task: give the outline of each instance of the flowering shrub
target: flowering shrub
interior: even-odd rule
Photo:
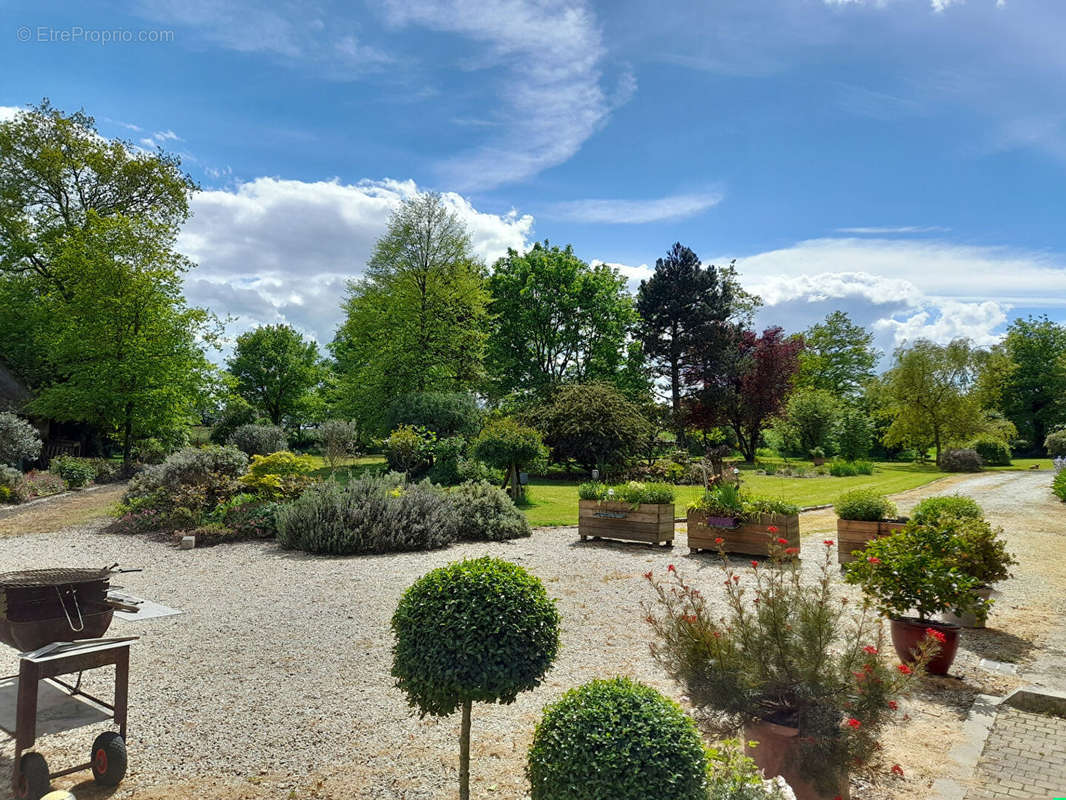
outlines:
[[[287,450],[264,455],[254,455],[246,473],[237,480],[248,490],[266,497],[276,499],[297,497],[312,481],[310,474],[315,467],[309,456],[298,456]]]
[[[921,620],[930,619],[933,615],[953,610],[958,616],[970,611],[981,612],[981,602],[972,591],[982,583],[979,579],[962,571],[959,565],[961,543],[957,535],[957,526],[966,523],[959,519],[932,525],[921,525],[911,520],[903,529],[892,534],[869,542],[864,550],[856,552],[854,561],[846,565],[846,582],[861,585],[864,591],[875,598],[882,612],[891,617],[903,617],[914,608]]]
[[[862,521],[881,521],[895,517],[897,513],[897,507],[884,496],[871,489],[855,489],[841,495],[834,504],[834,508],[838,517],[843,520]]]
[[[664,582],[647,573],[658,601],[647,617],[657,637],[652,652],[667,672],[682,684],[694,705],[725,729],[736,727],[736,722],[766,720],[798,728],[803,751],[800,759],[809,781],[828,790],[835,788],[850,765],[865,762],[877,747],[881,732],[894,713],[897,696],[908,688],[909,678],[935,654],[935,643],[928,640],[921,645],[917,669],[898,670],[881,657],[884,646],[882,625],[868,602],[850,612],[846,600],[833,594],[834,542],[826,539],[818,576],[813,582],[803,578],[796,559],[776,545],[771,546],[772,564],[752,561],[752,574],[742,577],[721,552],[721,575],[728,608],[724,616],[671,566]]]
[[[22,460],[32,461],[40,455],[42,444],[40,437],[36,429],[28,422],[9,412],[1,412],[0,417],[0,465],[18,466]]]
[[[697,727],[678,705],[650,687],[621,677],[610,680],[596,680],[566,692],[560,700],[548,706],[535,730],[526,766],[532,800],[644,800],[652,795],[658,800],[707,800],[707,757]]]
[[[674,502],[674,488],[666,484],[643,483],[635,481],[614,486],[596,482],[587,482],[579,485],[579,496],[580,500],[609,501],[615,501],[629,504],[634,506],[642,504],[670,504]]]
[[[21,477],[14,490],[14,496],[17,502],[27,502],[31,500],[64,492],[67,488],[66,482],[59,476],[49,472],[32,470]]]
[[[254,499],[231,507],[223,514],[223,524],[231,532],[233,540],[259,539],[273,539],[277,532],[277,516],[281,505],[275,502]]]

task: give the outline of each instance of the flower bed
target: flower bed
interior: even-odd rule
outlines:
[[[756,555],[769,555],[773,544],[783,548],[795,548],[797,554],[800,546],[799,527],[799,509],[796,505],[771,498],[749,495],[727,484],[710,490],[688,509],[687,520],[688,547],[694,552],[709,550]]]
[[[671,545],[674,537],[674,516],[675,512],[673,488],[668,485],[631,483],[614,487],[596,483],[583,484],[579,489],[579,536],[582,541],[592,538],[606,538],[646,543]]]

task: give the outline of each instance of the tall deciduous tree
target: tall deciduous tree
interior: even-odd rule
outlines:
[[[641,319],[639,333],[647,357],[656,375],[669,381],[672,411],[677,438],[683,442],[685,438],[685,428],[682,416],[682,374],[688,354],[708,336],[717,338],[715,328],[749,314],[758,303],[758,299],[744,292],[737,281],[734,264],[721,269],[713,265],[704,266],[693,251],[676,242],[664,258],[658,258],[653,276],[641,282],[637,295],[636,307]]]
[[[367,427],[379,430],[390,401],[403,394],[430,391],[466,391],[482,383],[487,299],[482,265],[473,254],[468,234],[460,220],[438,194],[424,194],[408,200],[392,215],[387,232],[377,243],[363,278],[350,284],[344,307],[346,317],[330,346],[336,362],[341,410],[352,415]]]
[[[124,463],[129,466],[134,442],[149,437],[172,437],[193,420],[209,368],[199,342],[212,337],[211,317],[205,310],[187,307],[181,292],[181,275],[188,264],[171,250],[169,241],[152,223],[119,215],[99,220],[90,212],[87,227],[64,235],[62,247],[53,248],[49,269],[56,281],[43,298],[53,314],[45,335],[45,348],[56,378],[39,389],[28,410],[61,421],[85,421],[117,435],[121,439]]]
[[[1035,448],[1041,448],[1048,432],[1066,422],[1066,327],[1044,317],[1017,319],[1009,327],[1002,347],[1009,363],[1002,373],[1001,393],[1002,411],[1013,422],[1022,438],[1031,442]]]
[[[487,362],[491,378],[490,389],[495,398],[514,393],[546,399],[561,383],[605,380],[627,390],[641,389],[640,365],[633,375],[634,359],[639,363],[641,354],[626,345],[637,319],[624,277],[605,264],[591,266],[577,257],[570,246],[559,248],[544,241],[523,254],[513,250],[497,262],[488,283],[492,298],[490,305],[492,320]]]
[[[803,346],[801,339],[784,337],[781,327],[767,328],[761,336],[750,330],[733,326],[724,345],[715,343],[716,354],[704,358],[685,376],[692,389],[691,418],[708,426],[727,425],[736,436],[740,451],[746,461],[753,463],[763,430],[782,409],[791,389],[798,366],[798,356]]]
[[[846,312],[834,311],[825,318],[824,322],[813,325],[803,335],[804,348],[800,356],[800,367],[797,384],[808,388],[829,391],[839,397],[855,396],[866,381],[873,377],[879,354],[873,346],[873,334],[861,326],[853,323]]]
[[[954,440],[965,440],[982,431],[986,425],[986,418],[973,391],[976,361],[970,341],[957,339],[945,346],[926,340],[917,340],[909,347],[896,350],[894,367],[885,374],[884,380],[893,420],[884,437],[886,445],[909,444],[923,447],[932,442],[938,464],[942,448]]]
[[[235,379],[237,392],[276,425],[281,425],[286,418],[300,416],[306,409],[311,394],[321,378],[322,368],[317,345],[313,340],[307,340],[294,328],[288,325],[280,324],[259,327],[238,336],[233,356],[227,362],[228,369]]]

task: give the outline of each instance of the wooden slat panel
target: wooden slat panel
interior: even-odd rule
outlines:
[[[723,547],[726,552],[762,555],[768,555],[771,538],[785,538],[789,543],[783,547],[800,547],[798,515],[780,516],[770,521],[766,518],[754,523],[745,523],[734,529],[714,527],[706,524],[706,515],[696,511],[690,511],[688,517],[688,543],[691,550],[708,549],[717,550],[719,546],[715,542],[716,537],[724,539]],[[767,529],[771,525],[778,528],[777,533],[771,536]]]
[[[670,504],[643,504],[634,509],[630,506],[620,503],[601,503],[594,501],[580,501],[579,514],[579,533],[582,538],[595,537],[651,543],[670,542],[674,539],[674,506]]]

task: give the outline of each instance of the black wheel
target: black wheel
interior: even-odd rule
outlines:
[[[125,775],[127,768],[127,753],[124,739],[116,732],[106,732],[99,735],[95,740],[92,747],[91,760],[93,776],[97,784],[107,786],[117,786]]]
[[[19,766],[20,774],[17,796],[20,800],[39,800],[50,791],[50,775],[48,766],[44,758],[41,754],[35,752],[26,754],[21,757]]]

